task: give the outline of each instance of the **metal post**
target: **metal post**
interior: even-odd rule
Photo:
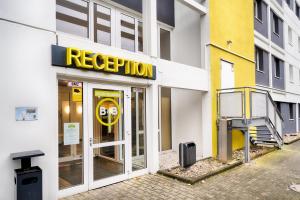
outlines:
[[[244,136],[245,134],[245,146],[244,150],[245,152],[244,151],[245,159],[245,163],[251,162],[250,161],[250,139],[249,134],[249,130],[247,127],[247,131],[246,129]]]

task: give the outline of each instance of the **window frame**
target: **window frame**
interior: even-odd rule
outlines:
[[[262,18],[262,8],[263,0],[254,0],[254,15],[257,20],[262,23],[263,23]]]
[[[280,19],[279,16],[278,17],[274,11],[272,11],[273,16],[272,17],[273,20],[272,21],[273,25],[272,30],[273,33],[279,37],[280,37],[279,22]],[[276,32],[276,27],[278,28],[278,32]],[[277,23],[277,26],[276,25]]]
[[[161,22],[158,22],[157,25],[157,48],[158,48],[157,50],[158,58],[165,60],[166,59],[161,58],[160,43],[160,29],[162,29],[169,32],[170,34],[170,61],[172,61],[172,46],[173,28],[168,25],[165,24]]]
[[[280,59],[274,56],[273,55],[275,65],[275,69],[274,72],[275,70],[274,76],[275,78],[280,79],[281,75],[280,70]],[[277,76],[277,72],[279,72],[279,75],[280,76]],[[279,67],[279,71],[277,70],[277,66]],[[277,64],[278,62],[278,65]]]
[[[264,50],[256,46],[255,48],[255,52],[256,68],[257,71],[262,73],[266,72],[263,70],[265,70],[264,63]]]

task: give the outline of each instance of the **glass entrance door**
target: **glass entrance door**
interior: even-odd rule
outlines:
[[[93,189],[99,187],[127,179],[130,171],[129,166],[129,152],[128,150],[130,142],[130,90],[127,88],[108,86],[104,86],[91,84],[89,87],[89,94],[90,102],[88,106],[89,110],[88,114],[89,118],[89,189]]]

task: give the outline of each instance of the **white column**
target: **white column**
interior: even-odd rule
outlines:
[[[147,99],[146,111],[147,111],[146,115],[147,121],[147,140],[148,138],[147,144],[147,148],[148,156],[147,160],[148,168],[150,173],[155,173],[158,171],[159,167],[159,152],[158,147],[159,149],[158,134],[158,86],[155,82],[147,91],[148,92]]]
[[[211,93],[209,92],[202,94],[202,138],[202,157],[204,158],[212,156],[212,125],[216,125],[211,122],[212,117],[212,113],[211,110],[212,106],[211,101]]]
[[[143,35],[144,41],[143,39],[144,48],[144,52],[148,55],[152,56],[153,57],[157,57],[158,46],[157,41],[157,17],[156,0],[143,0]]]

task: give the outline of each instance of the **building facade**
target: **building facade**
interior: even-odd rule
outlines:
[[[254,32],[255,38],[256,75],[256,86],[269,90],[273,98],[276,102],[278,108],[281,112],[284,120],[283,134],[297,134],[299,131],[299,126],[300,74],[300,57],[300,21],[299,8],[300,2],[296,0],[274,0],[265,1],[256,0],[254,3],[254,20],[255,28]]]
[[[299,20],[300,10],[298,1],[262,0],[156,0],[35,0],[21,1],[0,1],[0,50],[2,69],[0,76],[0,88],[2,92],[0,108],[0,119],[4,136],[0,143],[4,151],[0,151],[0,168],[3,180],[0,184],[0,199],[15,199],[14,169],[19,168],[20,163],[10,159],[10,153],[40,149],[46,156],[33,159],[33,164],[41,167],[43,171],[43,198],[51,200],[90,190],[138,176],[178,165],[178,144],[184,142],[195,141],[197,160],[209,157],[216,157],[218,152],[217,124],[220,113],[220,97],[218,91],[224,89],[246,87],[255,87],[268,90],[277,103],[284,119],[284,133],[295,133],[299,131],[300,75],[300,24]],[[246,133],[239,130],[233,130],[232,149],[244,148]],[[253,113],[249,107],[241,108],[245,118],[250,118]],[[227,109],[232,110],[239,106],[228,100]],[[251,104],[250,97],[246,97],[242,104]]]
[[[154,173],[160,168],[162,151],[165,157],[175,155],[177,160],[178,143],[192,141],[197,144],[197,159],[211,157],[211,106],[209,82],[209,73],[206,45],[209,38],[208,8],[207,3],[168,0],[164,1],[116,0],[112,1],[92,0],[73,0],[15,1],[0,1],[1,57],[2,68],[1,77],[1,118],[2,132],[7,134],[1,141],[0,163],[0,168],[4,173],[0,176],[4,180],[0,184],[0,199],[14,199],[15,191],[14,170],[20,166],[19,162],[11,160],[10,153],[39,149],[45,153],[44,157],[34,158],[32,164],[40,166],[43,171],[43,197],[50,200],[93,189],[147,173]]]

